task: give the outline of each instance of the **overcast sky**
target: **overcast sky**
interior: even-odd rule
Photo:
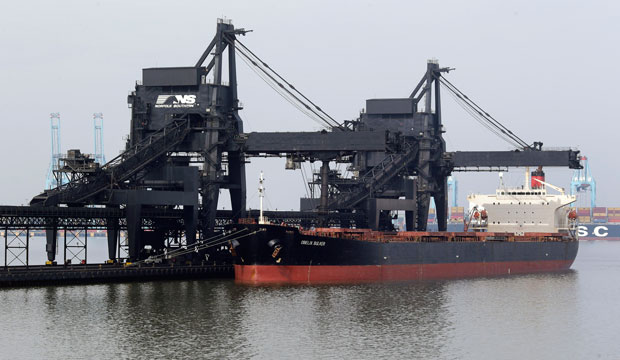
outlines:
[[[356,118],[368,98],[407,97],[425,71],[427,59],[438,58],[440,65],[457,68],[447,78],[528,143],[538,140],[551,147],[576,147],[589,157],[598,188],[598,205],[620,207],[618,146],[620,135],[618,108],[620,5],[619,1],[204,1],[24,1],[4,3],[0,15],[0,108],[2,113],[0,151],[2,204],[24,204],[43,189],[50,158],[50,112],[61,112],[61,150],[78,148],[87,153],[93,153],[93,112],[104,112],[105,157],[112,159],[123,148],[131,116],[125,99],[145,67],[193,65],[213,36],[218,16],[232,19],[235,26],[255,30],[241,40],[337,120]],[[238,62],[239,96],[245,107],[241,114],[247,131],[290,131],[319,130],[318,126],[274,93],[242,61]],[[252,160],[247,170],[249,207],[257,207],[256,187],[259,170],[264,170],[270,208],[297,209],[299,196],[305,193],[300,172],[284,171],[284,159]],[[443,118],[449,150],[510,150],[510,146],[487,131],[445,96]],[[468,192],[493,192],[497,184],[497,173],[457,174],[461,206]],[[568,188],[572,169],[548,169],[547,181]],[[513,170],[505,177],[516,186],[522,183],[522,170]]]

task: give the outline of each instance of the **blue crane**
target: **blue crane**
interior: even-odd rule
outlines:
[[[50,189],[54,188],[60,185],[55,175],[55,170],[58,170],[59,162],[61,156],[60,143],[60,113],[50,113],[51,137],[51,158],[49,168],[46,179],[46,183],[45,188]]]
[[[95,161],[101,165],[106,164],[104,152],[103,137],[103,113],[93,113],[94,135],[94,157]]]
[[[451,195],[451,206],[453,207],[457,207],[458,201],[458,193],[457,189],[458,185],[457,179],[452,175],[447,177],[447,182],[448,188]]]
[[[571,182],[570,193],[572,195],[578,195],[579,193],[583,193],[590,192],[590,213],[596,205],[596,183],[591,173],[587,157],[583,156],[579,160],[584,162],[583,168],[574,170]],[[574,203],[570,205],[573,206]]]

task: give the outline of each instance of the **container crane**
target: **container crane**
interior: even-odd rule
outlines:
[[[596,207],[596,184],[595,180],[592,175],[590,170],[588,158],[585,155],[579,158],[584,164],[583,168],[574,170],[571,182],[570,193],[572,195],[577,195],[580,193],[590,193],[590,212],[592,212],[592,209]]]
[[[96,162],[102,165],[106,163],[105,159],[103,141],[103,113],[93,113],[94,138],[94,158]]]
[[[50,163],[46,179],[45,189],[51,189],[56,187],[60,185],[57,179],[54,174],[54,170],[58,170],[59,162],[60,157],[61,159],[60,140],[60,113],[51,113],[50,116],[51,138],[51,156]]]

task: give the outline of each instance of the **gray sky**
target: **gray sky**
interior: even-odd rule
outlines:
[[[213,36],[217,17],[231,18],[235,26],[255,30],[241,40],[337,120],[356,118],[368,98],[408,96],[424,72],[428,58],[438,58],[441,65],[457,68],[447,78],[528,143],[539,140],[547,146],[573,146],[589,157],[598,188],[599,206],[620,206],[617,180],[620,176],[617,145],[620,137],[617,112],[620,53],[617,45],[620,26],[620,2],[608,1],[279,1],[15,1],[4,4],[0,17],[0,108],[2,112],[0,152],[2,204],[24,204],[43,189],[50,158],[49,112],[61,112],[62,151],[75,147],[93,153],[92,113],[104,112],[105,155],[109,160],[119,153],[129,128],[130,113],[125,100],[144,67],[193,65]],[[246,108],[242,111],[246,131],[289,131],[318,130],[318,126],[283,100],[239,60],[239,95]],[[284,159],[254,160],[247,168],[249,206],[256,207],[258,202],[254,195],[260,169],[266,170],[268,204],[271,208],[296,209],[304,189],[300,172],[284,171]],[[444,121],[449,150],[509,150],[510,146],[485,130],[448,97],[444,96]],[[461,206],[469,192],[493,192],[498,182],[496,173],[457,174]],[[572,169],[548,169],[548,182],[568,187]],[[514,169],[505,177],[515,185],[522,183],[522,172]]]

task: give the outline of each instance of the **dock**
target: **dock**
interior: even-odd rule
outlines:
[[[180,264],[143,264],[132,266],[127,266],[123,264],[89,264],[65,265],[10,266],[0,268],[0,287],[34,286],[105,283],[142,281],[221,278],[228,279],[234,278],[233,265],[215,265],[211,264],[187,265],[181,265]]]

